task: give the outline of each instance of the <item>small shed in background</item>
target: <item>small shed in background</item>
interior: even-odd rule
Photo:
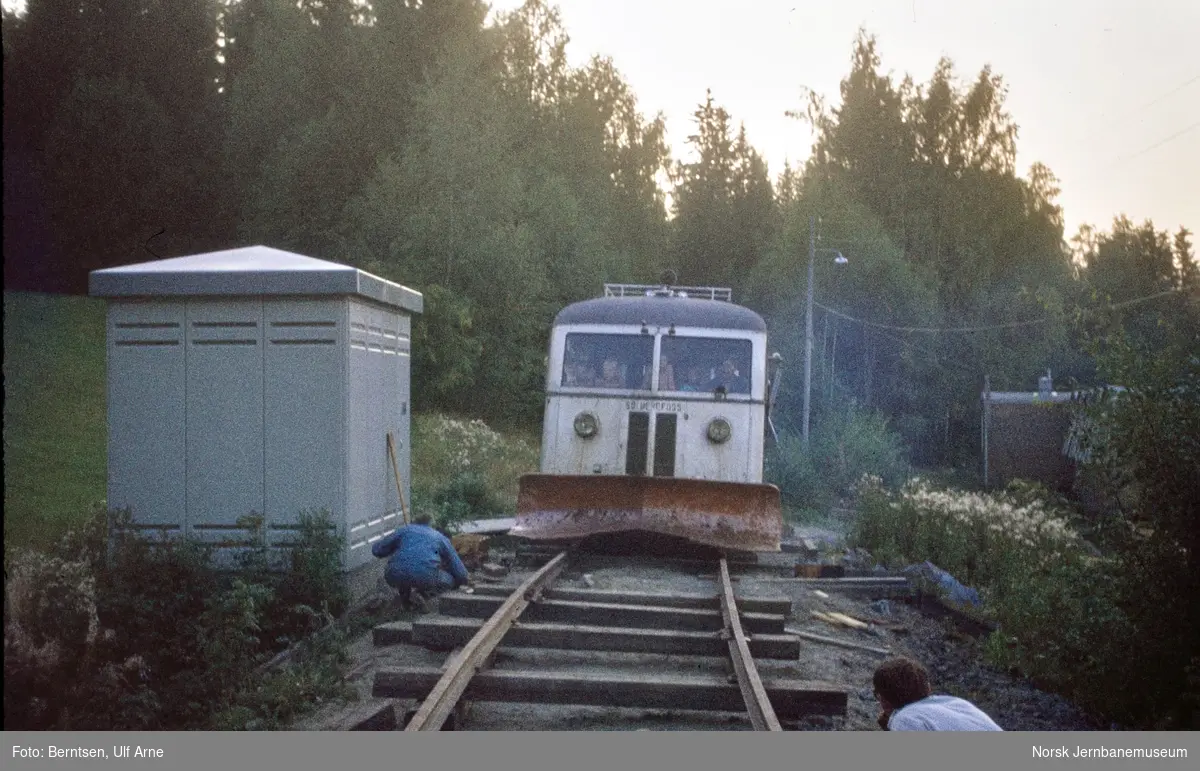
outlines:
[[[353,268],[260,245],[94,271],[90,276],[90,294],[107,298],[108,507],[131,509],[134,527],[190,537],[218,546],[218,555],[227,555],[246,537],[237,520],[252,513],[264,516],[272,547],[290,543],[302,512],[328,511],[347,537],[344,566],[348,571],[372,560],[369,545],[402,522],[402,508],[386,438],[391,433],[405,501],[409,500],[410,366],[411,316],[423,311],[420,293]]]
[[[1074,392],[1055,392],[1050,375],[1049,371],[1040,379],[1037,392],[994,392],[986,388],[982,394],[982,447],[984,483],[990,487],[1001,487],[1016,478],[1039,482],[1061,492],[1069,492],[1075,483],[1076,461],[1064,451],[1072,421],[1071,405],[1079,396]]]

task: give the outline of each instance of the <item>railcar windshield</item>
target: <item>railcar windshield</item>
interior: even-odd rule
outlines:
[[[729,394],[750,394],[752,378],[752,341],[740,339],[664,336],[662,340],[659,383],[659,391],[712,392],[721,387]]]
[[[650,335],[569,333],[566,337],[561,385],[567,387],[581,387],[620,390],[649,389],[652,369],[654,338]]]
[[[658,392],[698,392],[711,393],[722,387],[727,394],[750,394],[752,384],[752,343],[744,339],[692,337],[663,335],[659,364]],[[620,390],[650,390],[655,338],[649,335],[620,334],[569,333],[566,337],[560,385],[567,387]]]

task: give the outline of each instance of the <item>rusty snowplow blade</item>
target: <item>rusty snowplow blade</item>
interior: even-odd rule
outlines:
[[[528,474],[520,478],[516,523],[509,534],[537,541],[573,540],[598,535],[634,531],[657,533],[717,548],[741,551],[780,551],[782,516],[779,490],[774,485],[659,477]]]

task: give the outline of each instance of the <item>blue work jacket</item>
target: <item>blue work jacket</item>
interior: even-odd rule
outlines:
[[[372,546],[372,553],[379,558],[390,557],[386,571],[386,577],[425,583],[435,583],[440,569],[444,569],[454,578],[456,586],[466,584],[469,579],[468,572],[449,539],[444,535],[428,525],[410,524],[398,529]]]

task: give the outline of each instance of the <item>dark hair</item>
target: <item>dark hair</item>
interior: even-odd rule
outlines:
[[[429,525],[432,521],[432,516],[427,513],[418,513],[413,515],[411,522],[414,524]]]
[[[897,709],[927,697],[932,692],[927,671],[919,662],[903,657],[897,657],[884,662],[875,671],[873,680],[876,693],[887,701],[893,708]]]

